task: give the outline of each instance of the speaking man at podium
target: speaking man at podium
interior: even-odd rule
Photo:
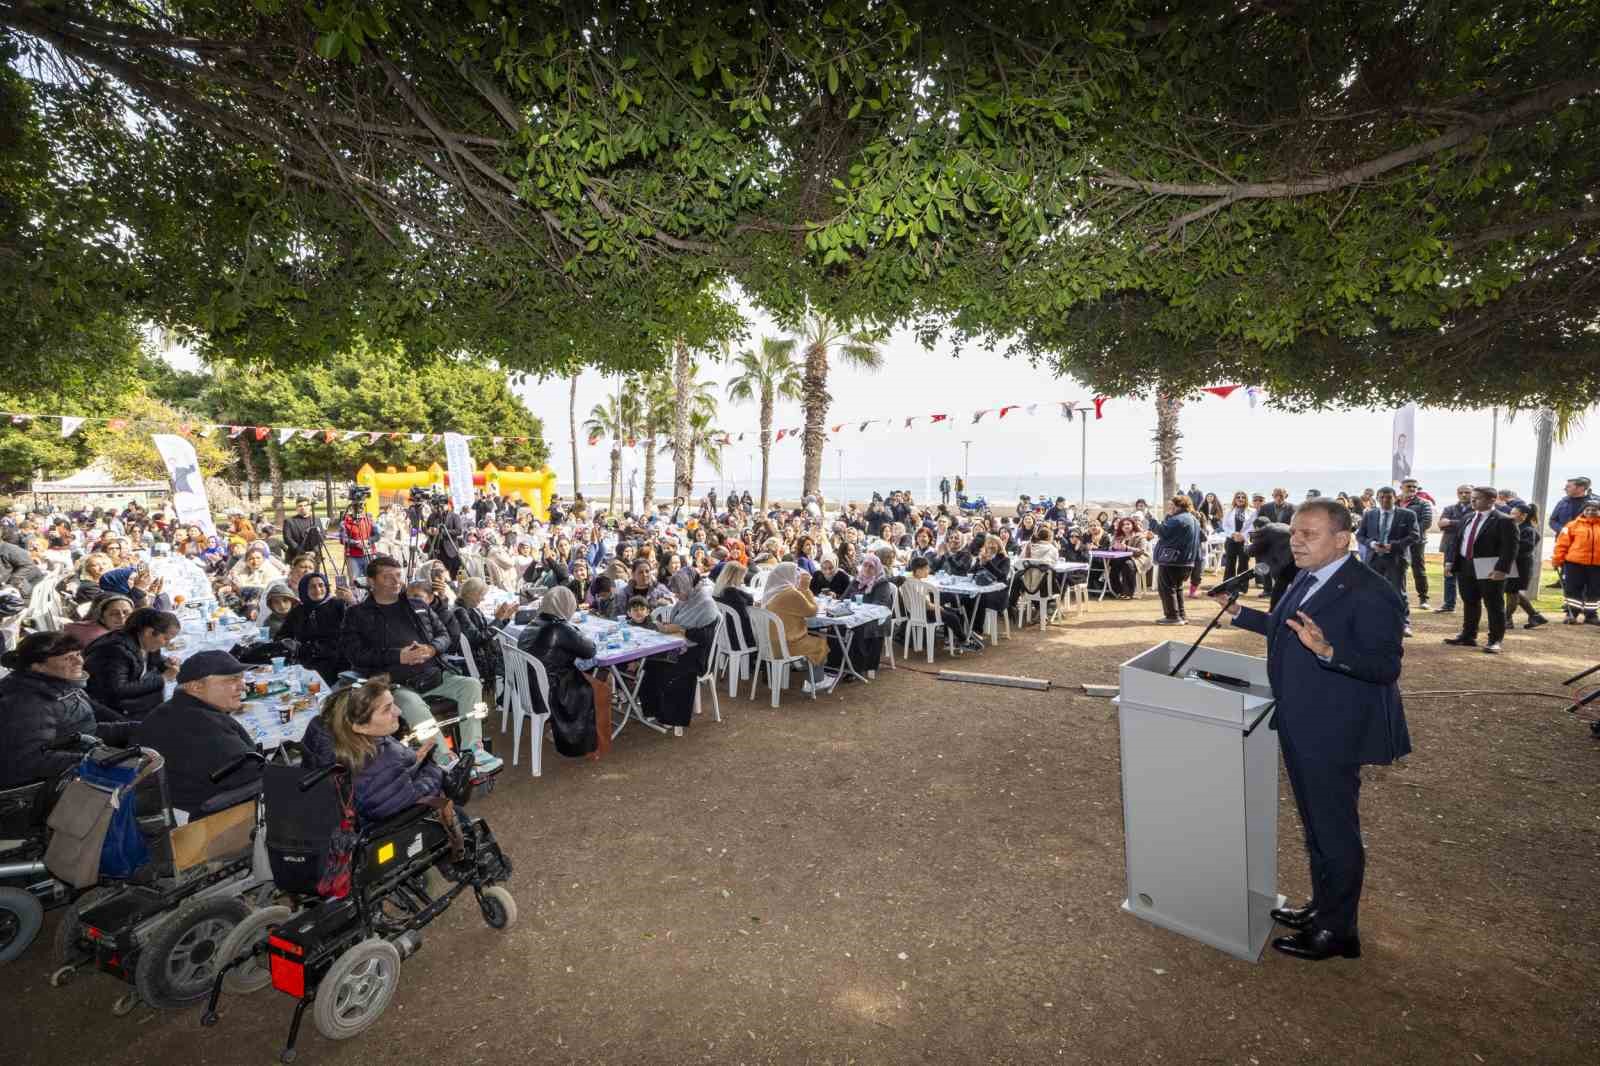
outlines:
[[[1283,759],[1304,828],[1313,894],[1304,907],[1273,909],[1273,919],[1298,932],[1273,940],[1275,950],[1306,960],[1361,956],[1357,916],[1365,863],[1359,820],[1360,765],[1389,763],[1412,750],[1397,682],[1401,670],[1404,605],[1390,584],[1350,554],[1352,521],[1348,509],[1335,501],[1318,498],[1307,501],[1296,510],[1291,523],[1291,550],[1300,573],[1270,613],[1229,603],[1233,625],[1265,635],[1268,642],[1268,674],[1277,708],[1271,726],[1278,731]],[[1217,598],[1227,603],[1232,597],[1219,591]]]

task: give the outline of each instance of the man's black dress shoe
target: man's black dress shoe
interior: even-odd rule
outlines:
[[[1275,908],[1270,911],[1270,917],[1277,923],[1293,929],[1302,930],[1308,928],[1314,919],[1317,912],[1310,904],[1303,907],[1295,908],[1286,907],[1282,908]]]
[[[1361,954],[1359,937],[1355,935],[1345,938],[1339,938],[1329,930],[1301,931],[1293,935],[1275,938],[1272,942],[1273,949],[1292,957],[1315,961],[1338,957],[1349,958],[1359,958]]]
[[[1444,644],[1463,647],[1477,647],[1477,639],[1459,635],[1451,638],[1446,638],[1442,641]]]

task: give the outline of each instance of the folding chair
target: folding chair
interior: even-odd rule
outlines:
[[[1021,579],[1023,592],[1017,603],[1018,627],[1023,626],[1031,611],[1038,609],[1041,632],[1045,627],[1051,614],[1060,601],[1060,594],[1053,590],[1052,579],[1055,573],[1050,565],[1042,564],[1024,564]]]
[[[767,669],[772,708],[777,708],[780,703],[780,691],[788,686],[790,667],[797,662],[807,663],[807,675],[809,679],[809,661],[805,656],[790,654],[779,617],[763,608],[751,607],[749,613],[757,641],[757,654],[750,698],[754,699],[763,664]],[[812,700],[816,698],[815,685],[810,693]]]
[[[909,657],[913,641],[920,651],[926,646],[927,661],[932,664],[935,645],[939,630],[944,629],[949,653],[955,654],[954,635],[939,617],[929,618],[928,583],[908,577],[899,589],[899,597],[907,613],[905,639],[902,657]]]
[[[736,697],[738,681],[742,679],[758,649],[746,645],[738,614],[734,608],[724,603],[716,602],[723,623],[716,658],[726,667],[728,678],[728,689],[730,698]]]
[[[530,761],[533,777],[542,776],[542,746],[545,725],[549,718],[549,689],[548,678],[542,663],[535,657],[514,646],[507,646],[503,650],[507,680],[517,675],[519,680],[513,684],[508,683],[507,688],[516,691],[513,703],[513,766],[517,766],[520,756],[520,744],[524,720],[531,717],[533,721],[531,738]],[[536,709],[533,699],[533,688],[537,689],[538,707],[545,708],[542,712]]]
[[[712,697],[714,719],[721,723],[720,704],[717,692],[716,678],[718,667],[718,660],[726,643],[727,618],[719,612],[711,653],[707,658],[706,672],[696,678],[694,714],[698,715],[703,713],[701,698],[701,686],[708,686]]]

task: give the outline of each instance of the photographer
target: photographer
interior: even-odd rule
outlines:
[[[483,698],[480,682],[447,671],[440,657],[451,650],[450,636],[427,604],[414,604],[405,596],[406,585],[400,562],[389,556],[374,556],[366,568],[371,590],[368,598],[347,611],[341,640],[345,657],[364,677],[387,673],[398,686],[394,695],[406,722],[414,727],[433,718],[423,696],[439,696],[453,700],[462,719],[459,728],[462,746],[477,750],[477,770],[487,773],[502,763],[482,747],[480,720],[466,717]],[[435,750],[435,760],[448,766],[454,758],[443,748]]]
[[[370,490],[362,486],[351,486],[350,501],[341,520],[341,529],[344,545],[346,574],[352,582],[363,580],[367,575],[375,530],[371,518],[366,514],[363,504]]]
[[[284,520],[283,537],[286,557],[292,559],[301,554],[315,555],[324,543],[324,533],[321,525],[312,513],[312,502],[307,498],[297,498],[297,513]]]

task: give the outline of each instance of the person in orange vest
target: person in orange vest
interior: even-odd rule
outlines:
[[[1563,574],[1566,624],[1600,625],[1600,498],[1589,497],[1585,502],[1582,512],[1563,526],[1554,548],[1552,562]]]

